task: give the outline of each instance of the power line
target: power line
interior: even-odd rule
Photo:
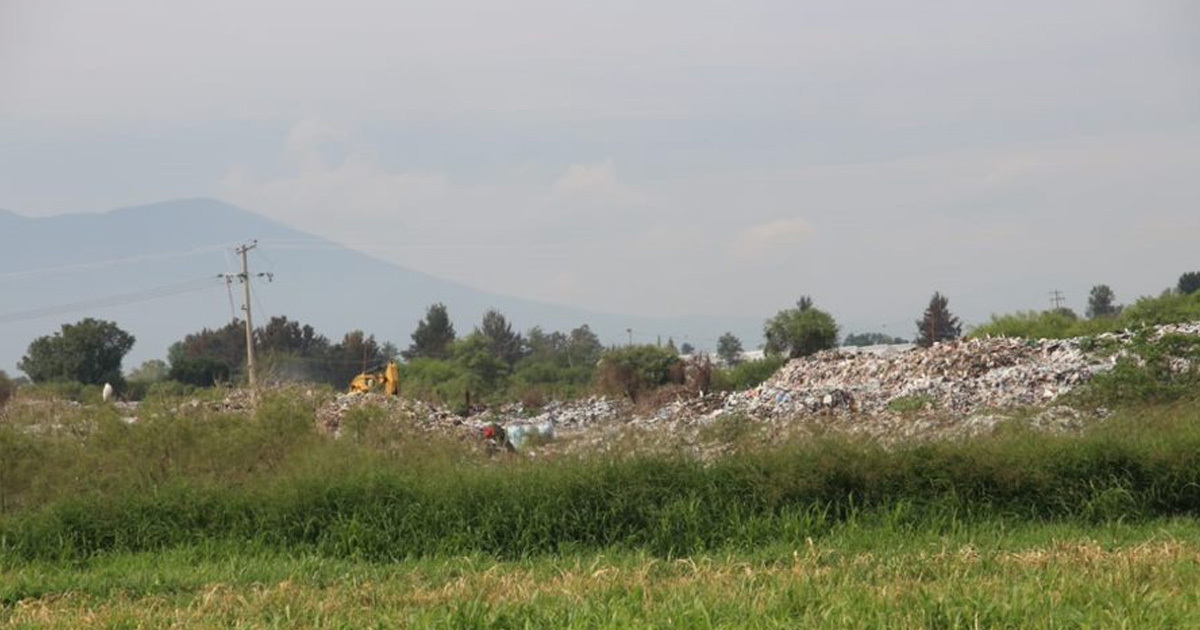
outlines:
[[[44,307],[0,315],[0,324],[31,320],[49,316],[107,307],[126,305],[176,295],[215,288],[219,286],[212,277],[207,277],[158,287],[141,291],[115,295],[83,301]]]
[[[165,252],[88,262],[1,273],[0,279],[20,279],[45,275],[69,273],[92,270],[121,264],[165,260],[190,256],[211,251],[227,249],[230,244],[221,244],[171,252]]]

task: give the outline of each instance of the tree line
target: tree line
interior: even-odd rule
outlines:
[[[359,372],[377,370],[390,361],[402,361],[402,385],[409,394],[448,401],[501,395],[572,396],[598,389],[616,391],[635,397],[642,390],[684,380],[683,357],[695,351],[688,343],[678,350],[670,339],[666,347],[646,346],[605,347],[586,323],[568,332],[546,331],[536,325],[523,334],[514,330],[504,315],[495,309],[487,311],[470,333],[459,337],[444,303],[430,304],[404,350],[360,330],[351,330],[335,341],[317,332],[312,326],[278,315],[253,331],[260,379],[323,383],[342,390]],[[1156,298],[1144,298],[1129,308],[1116,304],[1114,291],[1106,285],[1095,285],[1089,295],[1086,320],[1065,308],[995,317],[973,333],[1027,336],[1074,336],[1119,325],[1200,319],[1200,272],[1183,273],[1175,288]],[[33,341],[18,366],[34,384],[59,381],[127,386],[120,365],[136,339],[112,322],[86,318]],[[166,361],[152,360],[131,371],[127,380],[142,385],[168,380],[197,388],[242,381],[246,370],[245,324],[236,318],[222,327],[192,332],[170,346]],[[811,296],[802,296],[792,308],[783,309],[765,322],[763,330],[765,365],[742,367],[742,373],[718,372],[705,385],[748,385],[769,375],[769,366],[838,346],[840,328],[830,313],[816,307]],[[936,291],[915,327],[914,344],[925,347],[962,336],[962,322],[950,311],[948,298]],[[721,370],[737,370],[744,360],[742,341],[728,331],[717,340],[716,354]],[[868,345],[906,341],[880,333],[860,333],[847,336],[844,345]],[[11,381],[0,371],[0,384],[11,393]]]

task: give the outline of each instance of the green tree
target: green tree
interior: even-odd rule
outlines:
[[[584,367],[591,369],[597,365],[603,353],[603,346],[598,337],[587,324],[583,324],[569,332],[566,339],[566,362],[569,367]]]
[[[601,389],[613,393],[623,394],[635,401],[644,393],[669,382],[673,366],[681,365],[680,358],[667,349],[653,345],[634,345],[610,350],[604,353],[601,359],[599,369],[599,382]]]
[[[727,365],[731,366],[736,365],[742,362],[743,347],[741,341],[734,335],[730,332],[726,332],[719,338],[716,352],[718,357]]]
[[[230,381],[231,371],[230,366],[226,362],[211,356],[188,357],[183,356],[172,360],[168,374],[169,379],[175,381],[199,387],[211,387],[219,383]]]
[[[484,314],[481,324],[475,331],[487,340],[494,356],[505,364],[510,372],[518,361],[526,354],[525,342],[522,336],[514,331],[506,319],[498,310],[490,309]]]
[[[240,371],[245,362],[246,350],[244,322],[234,319],[221,328],[211,329],[205,328],[198,332],[186,335],[183,340],[172,344],[168,351],[168,360],[172,371],[171,380],[179,380],[174,372],[179,365],[178,373],[187,375],[190,380],[182,381],[197,385],[206,380],[210,387],[214,382],[228,380],[230,375]]]
[[[1185,295],[1189,295],[1200,290],[1200,271],[1195,271],[1182,274],[1178,280],[1177,289],[1178,293]]]
[[[1102,284],[1091,287],[1086,314],[1089,319],[1116,316],[1120,311],[1120,307],[1115,305],[1115,294],[1108,285]]]
[[[446,359],[450,357],[450,348],[456,337],[455,330],[449,318],[446,306],[441,303],[435,303],[428,308],[425,318],[418,323],[417,328],[411,335],[412,343],[408,349],[400,354],[407,360],[423,358]]]
[[[330,344],[326,337],[317,333],[312,326],[295,321],[290,320],[285,316],[275,316],[267,324],[255,331],[256,350],[264,355],[289,355],[305,357],[319,357],[328,350]]]
[[[75,324],[63,324],[60,332],[36,339],[30,345],[26,354],[17,366],[35,382],[63,380],[98,385],[108,382],[118,387],[124,382],[121,369],[121,361],[135,343],[135,338],[112,322],[86,318]]]
[[[929,347],[937,342],[956,339],[961,335],[961,324],[958,317],[954,316],[948,309],[948,298],[942,296],[939,292],[935,292],[931,299],[922,319],[915,322],[918,328],[915,343],[922,347]]]
[[[681,354],[686,355],[691,355],[695,353],[695,348],[690,342],[685,342],[681,344],[679,349]]]
[[[765,324],[764,329],[765,342],[764,351],[769,355],[784,355],[791,359],[809,355],[821,350],[835,347],[837,343],[838,327],[833,317],[829,314],[814,307],[811,298],[803,295],[797,303],[797,308],[782,310]]]
[[[330,348],[325,362],[327,367],[326,382],[338,388],[346,387],[353,378],[364,370],[374,370],[382,367],[387,361],[382,348],[373,335],[368,335],[359,329],[345,333],[341,342]]]
[[[463,369],[467,376],[467,389],[475,394],[486,395],[496,392],[502,388],[505,377],[509,371],[509,366],[495,351],[492,340],[482,333],[477,331],[456,342],[451,347],[452,361]]]
[[[567,336],[560,332],[546,333],[540,326],[535,326],[526,333],[527,358],[539,361],[553,361],[566,352]]]

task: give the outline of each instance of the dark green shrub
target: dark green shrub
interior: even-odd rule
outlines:
[[[192,358],[182,358],[172,362],[168,378],[173,381],[200,387],[211,387],[219,383],[228,382],[231,375],[231,368],[229,364],[217,358],[206,356]]]
[[[641,394],[670,382],[673,368],[682,376],[682,364],[677,354],[668,349],[650,345],[637,345],[608,350],[602,355],[597,376],[600,388],[608,393],[627,396],[635,402]]]

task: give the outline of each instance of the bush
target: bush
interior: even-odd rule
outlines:
[[[638,345],[609,350],[602,355],[597,376],[600,388],[611,394],[624,395],[636,402],[639,396],[648,391],[666,384],[670,382],[673,368],[682,376],[681,362],[677,355],[669,349],[650,345]]]
[[[122,395],[125,400],[132,401],[140,401],[146,398],[152,383],[146,381],[127,381],[123,389]]]
[[[1144,334],[1126,350],[1129,354],[1118,359],[1112,370],[1098,375],[1073,395],[1086,404],[1111,407],[1147,403],[1165,403],[1200,394],[1200,337],[1177,334],[1164,335],[1158,340],[1148,340]]]
[[[172,363],[168,376],[170,380],[200,387],[210,387],[222,382],[226,382],[230,379],[231,369],[229,365],[222,360],[206,356],[194,358],[182,358]]]
[[[1124,329],[1146,325],[1155,325],[1196,321],[1200,321],[1200,291],[1189,295],[1169,293],[1156,298],[1142,298],[1124,310],[1118,319],[1122,322]]]
[[[96,385],[86,385],[82,383],[71,381],[50,381],[29,386],[26,390],[30,397],[48,399],[67,400],[82,403],[99,403],[103,400],[101,396],[102,388]]]
[[[0,369],[0,409],[3,409],[7,403],[15,394],[17,389],[16,385],[4,371]]]
[[[1082,320],[1060,311],[1028,311],[1005,315],[993,315],[990,322],[976,328],[969,335],[973,337],[994,336],[1029,338],[1064,338],[1085,336],[1155,325],[1200,321],[1200,292],[1190,295],[1168,293],[1158,297],[1143,297],[1114,316]]]
[[[759,360],[744,362],[728,368],[715,370],[713,380],[713,389],[719,391],[740,391],[755,387],[769,379],[775,372],[788,361],[782,357],[767,357]]]
[[[464,398],[467,385],[467,373],[464,367],[452,361],[428,358],[415,358],[400,366],[400,388],[402,396],[433,401],[448,404],[456,404]]]

